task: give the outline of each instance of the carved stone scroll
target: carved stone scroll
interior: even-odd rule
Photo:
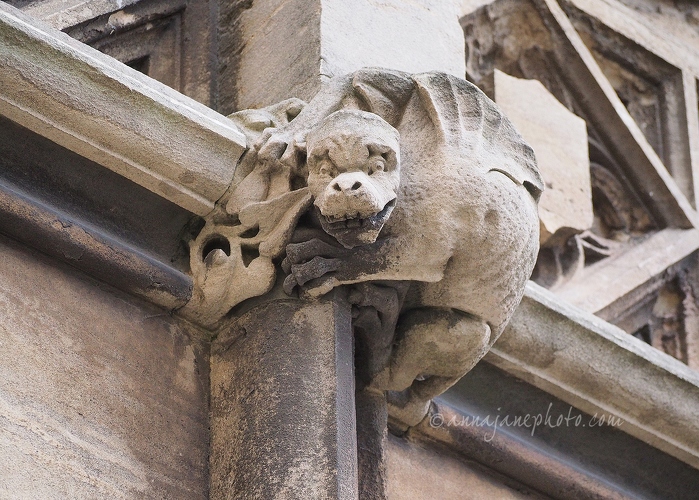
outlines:
[[[196,295],[188,310],[197,321],[212,325],[244,299],[266,293],[274,286],[279,263],[285,275],[283,291],[312,301],[337,287],[348,287],[359,362],[357,372],[360,385],[379,392],[388,391],[391,417],[408,427],[424,418],[430,400],[447,389],[474,366],[497,339],[520,300],[537,255],[539,238],[537,203],[543,188],[532,150],[494,103],[472,84],[444,73],[413,74],[369,68],[331,81],[307,106],[293,100],[259,112],[247,111],[233,116],[245,130],[251,145],[240,166],[235,182],[190,248]]]

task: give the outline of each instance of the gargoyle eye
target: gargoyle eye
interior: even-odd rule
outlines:
[[[383,160],[376,160],[373,165],[369,167],[369,175],[371,175],[376,172],[383,172],[385,169],[385,161]]]

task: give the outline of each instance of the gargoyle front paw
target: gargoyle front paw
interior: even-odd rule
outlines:
[[[299,138],[299,136],[287,131],[281,131],[278,129],[269,128],[264,131],[256,142],[253,148],[257,150],[257,157],[259,161],[271,164],[280,164],[292,169],[297,169],[300,165],[300,152],[305,152],[305,144]]]
[[[328,259],[317,256],[304,263],[291,265],[289,276],[285,279],[283,287],[285,292],[290,295],[297,286],[309,289],[320,289],[325,290],[327,284],[332,278],[332,274],[336,272],[342,266],[342,259]],[[321,295],[326,292],[321,291],[321,293],[310,293],[313,295]]]
[[[347,250],[341,247],[333,245],[317,238],[314,238],[304,242],[288,244],[286,248],[286,257],[282,263],[283,272],[290,273],[293,266],[305,263],[310,261],[316,257],[322,257],[326,259],[338,259],[347,256]]]
[[[347,254],[347,250],[317,238],[311,238],[310,240],[297,243],[288,244],[286,248],[286,257],[282,263],[282,268],[288,275],[284,282],[284,291],[290,295],[297,286],[302,288],[311,295],[318,296],[328,292],[333,288],[335,281],[333,277],[336,272],[340,270],[344,263],[344,258]]]

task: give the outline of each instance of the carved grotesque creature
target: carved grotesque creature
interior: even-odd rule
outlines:
[[[361,383],[379,391],[388,391],[390,414],[405,425],[416,425],[426,414],[430,399],[444,392],[475,365],[498,338],[521,298],[537,257],[539,224],[536,205],[543,187],[532,151],[492,101],[469,82],[441,73],[413,74],[371,69],[334,79],[305,107],[294,101],[293,119],[278,106],[269,113],[283,118],[265,130],[249,135],[256,140],[240,166],[238,180],[192,246],[192,264],[195,274],[195,298],[190,309],[218,317],[245,298],[264,293],[274,285],[275,263],[283,254],[284,291],[318,298],[338,286],[346,286],[353,311]],[[220,236],[225,246],[210,252],[211,242]]]
[[[375,327],[363,331],[367,375],[370,387],[389,391],[392,415],[409,426],[424,417],[430,399],[446,390],[475,365],[499,336],[521,298],[536,259],[538,247],[538,219],[536,206],[542,187],[532,151],[490,99],[469,83],[444,74],[409,75],[365,70],[345,78],[328,89],[299,115],[297,127],[305,122],[314,124],[295,144],[306,149],[308,161],[308,183],[323,232],[287,247],[285,290],[300,287],[305,293],[318,296],[339,285],[354,285],[349,298],[358,309],[357,317],[367,324],[367,309],[376,315]],[[327,114],[341,102],[343,109]]]

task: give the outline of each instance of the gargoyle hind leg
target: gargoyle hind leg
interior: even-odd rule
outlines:
[[[488,350],[491,334],[490,326],[481,319],[456,310],[433,308],[423,308],[408,311],[402,314],[397,327],[396,342],[389,366],[374,378],[373,388],[387,390],[390,415],[409,427],[420,422],[428,412],[430,400],[446,391],[471,369]]]

